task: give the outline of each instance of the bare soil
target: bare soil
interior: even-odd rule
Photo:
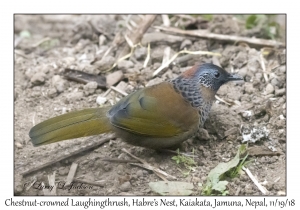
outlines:
[[[77,162],[78,166],[75,177],[95,183],[102,183],[101,186],[85,184],[91,188],[69,190],[57,187],[56,195],[158,195],[149,188],[149,182],[160,181],[159,177],[151,171],[125,163],[103,161],[103,158],[114,158],[122,160],[132,159],[120,149],[125,148],[136,156],[143,159],[150,164],[176,177],[176,180],[193,183],[194,187],[192,195],[200,195],[199,183],[205,184],[208,173],[221,162],[226,162],[234,157],[243,139],[242,132],[244,128],[265,128],[270,132],[268,136],[248,145],[250,162],[247,167],[261,184],[267,189],[269,195],[286,195],[286,76],[285,49],[271,49],[269,54],[264,56],[265,73],[262,68],[260,53],[261,48],[255,48],[243,43],[229,43],[206,39],[176,35],[170,38],[151,34],[151,58],[147,67],[142,68],[147,54],[147,44],[142,48],[138,47],[129,60],[122,62],[109,72],[104,71],[112,66],[125,43],[118,45],[106,55],[105,60],[101,59],[112,44],[117,34],[123,34],[127,23],[121,15],[16,15],[15,20],[15,59],[14,86],[15,90],[14,101],[15,142],[14,155],[14,195],[44,195],[44,191],[39,188],[41,181],[48,185],[48,176],[56,172],[55,179],[58,185],[65,182],[72,163]],[[99,147],[71,157],[24,176],[21,173],[96,142],[108,134],[71,140],[38,147],[34,147],[31,143],[28,134],[32,126],[47,119],[69,111],[100,106],[96,102],[97,96],[103,96],[107,88],[95,88],[92,83],[84,84],[66,79],[63,74],[66,68],[79,70],[113,79],[119,89],[129,93],[148,84],[174,78],[188,67],[200,62],[212,62],[220,65],[228,71],[234,71],[245,77],[245,83],[228,83],[219,90],[217,95],[228,103],[216,101],[213,106],[209,118],[205,124],[205,130],[199,131],[199,135],[184,142],[180,148],[180,152],[194,153],[196,165],[188,175],[184,174],[186,168],[172,160],[173,154],[129,145],[116,137]],[[192,26],[220,34],[252,36],[237,19],[229,15],[217,15],[210,21],[204,20],[189,24],[185,23],[187,28]],[[152,74],[161,64],[163,58],[164,50],[167,46],[171,46],[171,55],[185,48],[191,51],[208,51],[220,53],[222,57],[199,55],[177,65],[172,65],[153,78]],[[263,195],[260,191],[243,171],[237,178],[227,179],[229,195]],[[112,90],[105,96],[108,100],[104,105],[112,104],[124,96],[118,92]],[[162,19],[159,15],[152,25],[158,26],[162,25]],[[150,27],[147,33],[157,32],[154,28]],[[146,34],[141,43],[147,43]],[[132,19],[138,21],[139,17],[135,15]],[[264,77],[264,73],[268,76],[268,82]],[[36,180],[36,184],[29,186]]]

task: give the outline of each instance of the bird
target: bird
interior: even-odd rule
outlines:
[[[29,135],[34,146],[39,146],[70,139],[95,135],[112,132],[126,142],[132,145],[154,149],[165,149],[173,147],[194,136],[199,128],[203,127],[215,99],[215,95],[221,86],[228,82],[232,81],[243,80],[241,76],[229,73],[220,67],[210,63],[197,64],[180,74],[177,78],[138,90],[128,95],[120,100],[114,105],[109,107],[95,108],[89,108],[78,111],[70,112],[44,121],[31,128]]]

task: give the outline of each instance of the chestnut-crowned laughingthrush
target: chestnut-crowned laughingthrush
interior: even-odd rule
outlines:
[[[111,107],[103,108],[91,108],[72,112],[49,119],[34,126],[30,131],[29,135],[32,141],[35,146],[47,144],[64,140],[110,132],[115,132],[122,139],[131,144],[156,149],[167,148],[178,144],[193,136],[197,131],[199,127],[202,127],[209,114],[212,105],[215,99],[215,95],[219,88],[227,82],[237,80],[242,80],[242,77],[227,72],[221,68],[213,64],[205,63],[207,64],[197,65],[189,69],[173,80],[144,88],[137,91],[125,97]]]

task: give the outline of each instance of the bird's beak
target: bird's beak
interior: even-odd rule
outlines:
[[[229,74],[227,78],[229,82],[230,81],[235,81],[239,80],[243,80],[245,79],[241,76],[237,74]]]

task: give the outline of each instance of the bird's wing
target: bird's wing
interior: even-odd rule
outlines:
[[[199,123],[199,115],[197,110],[191,106],[188,102],[184,100],[182,96],[174,90],[173,86],[169,82],[165,82],[138,91],[124,98],[108,112],[108,116],[112,125],[130,132],[142,135],[157,137],[172,137],[187,131]]]

